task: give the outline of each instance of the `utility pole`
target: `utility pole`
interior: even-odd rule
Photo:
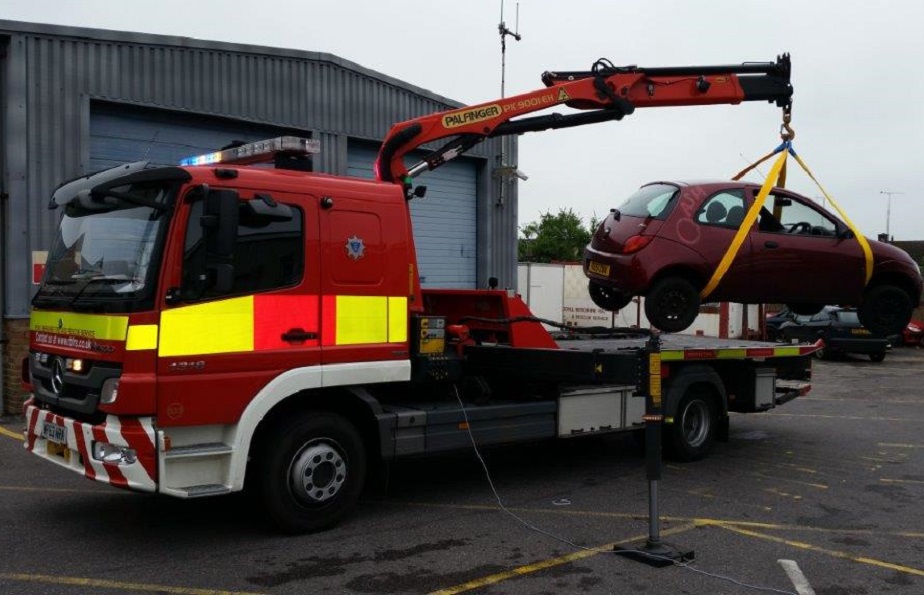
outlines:
[[[886,191],[880,191],[880,194],[884,194],[887,195],[887,211],[886,234],[889,242],[891,242],[890,227],[891,200],[892,195],[897,195],[904,194],[904,192]]]

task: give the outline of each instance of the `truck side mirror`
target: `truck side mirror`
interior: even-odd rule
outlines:
[[[208,286],[218,293],[228,293],[234,286],[234,249],[236,244],[239,219],[239,204],[238,193],[232,189],[207,190],[204,206],[204,214],[200,219],[205,239],[205,266],[208,277]]]

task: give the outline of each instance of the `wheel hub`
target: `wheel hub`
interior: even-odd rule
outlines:
[[[700,401],[694,401],[685,409],[681,422],[684,435],[688,444],[693,447],[698,447],[704,442],[709,432],[709,425],[710,421],[708,411],[706,404]]]
[[[342,488],[347,478],[347,463],[335,445],[325,441],[308,444],[295,458],[290,470],[290,485],[294,494],[304,501],[313,504],[319,504],[327,501],[336,496]]]

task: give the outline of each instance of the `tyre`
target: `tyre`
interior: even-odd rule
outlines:
[[[681,400],[673,417],[675,422],[666,427],[665,444],[667,453],[672,459],[680,461],[693,461],[701,459],[707,455],[715,442],[717,425],[716,400],[710,390],[694,387],[689,389]]]
[[[906,292],[896,286],[884,284],[872,287],[867,290],[863,300],[857,312],[861,324],[874,334],[885,336],[893,334],[900,334],[911,320],[913,309],[912,300]]]
[[[823,309],[824,305],[819,304],[797,303],[786,304],[790,310],[797,315],[806,316],[812,316],[819,313]]]
[[[820,360],[824,360],[828,358],[828,354],[826,349],[824,348],[820,348],[814,352],[814,356],[818,359]]]
[[[692,324],[699,312],[700,300],[698,291],[690,282],[681,277],[666,277],[656,281],[648,293],[645,302],[645,313],[651,324],[660,330],[666,332],[679,332],[684,330]]]
[[[886,354],[884,352],[869,354],[870,361],[874,363],[880,363],[884,361]]]
[[[259,455],[258,478],[264,506],[270,519],[283,530],[290,533],[314,532],[333,526],[351,512],[360,497],[366,474],[366,456],[362,439],[353,425],[343,417],[333,413],[313,411],[303,413],[284,421],[271,431]]]
[[[588,281],[588,291],[592,301],[599,307],[605,310],[612,311],[616,311],[620,310],[629,304],[632,300],[632,296],[614,288],[599,283],[595,281]]]

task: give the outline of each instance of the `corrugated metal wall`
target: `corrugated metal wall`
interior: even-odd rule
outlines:
[[[31,251],[48,249],[58,214],[46,209],[47,200],[57,183],[89,172],[90,103],[104,101],[210,115],[310,131],[323,142],[319,171],[346,174],[348,138],[379,141],[394,122],[460,105],[450,100],[328,54],[202,41],[191,39],[0,21],[0,36],[9,36],[6,54],[0,58],[6,88],[0,89],[3,113],[3,190],[9,194],[4,251],[6,279],[3,313],[16,318],[28,314]],[[515,287],[517,218],[515,183],[505,206],[496,206],[497,181],[489,175],[499,144],[491,140],[470,153],[485,159],[478,200],[478,286],[484,286],[488,276],[499,276],[502,286]]]

